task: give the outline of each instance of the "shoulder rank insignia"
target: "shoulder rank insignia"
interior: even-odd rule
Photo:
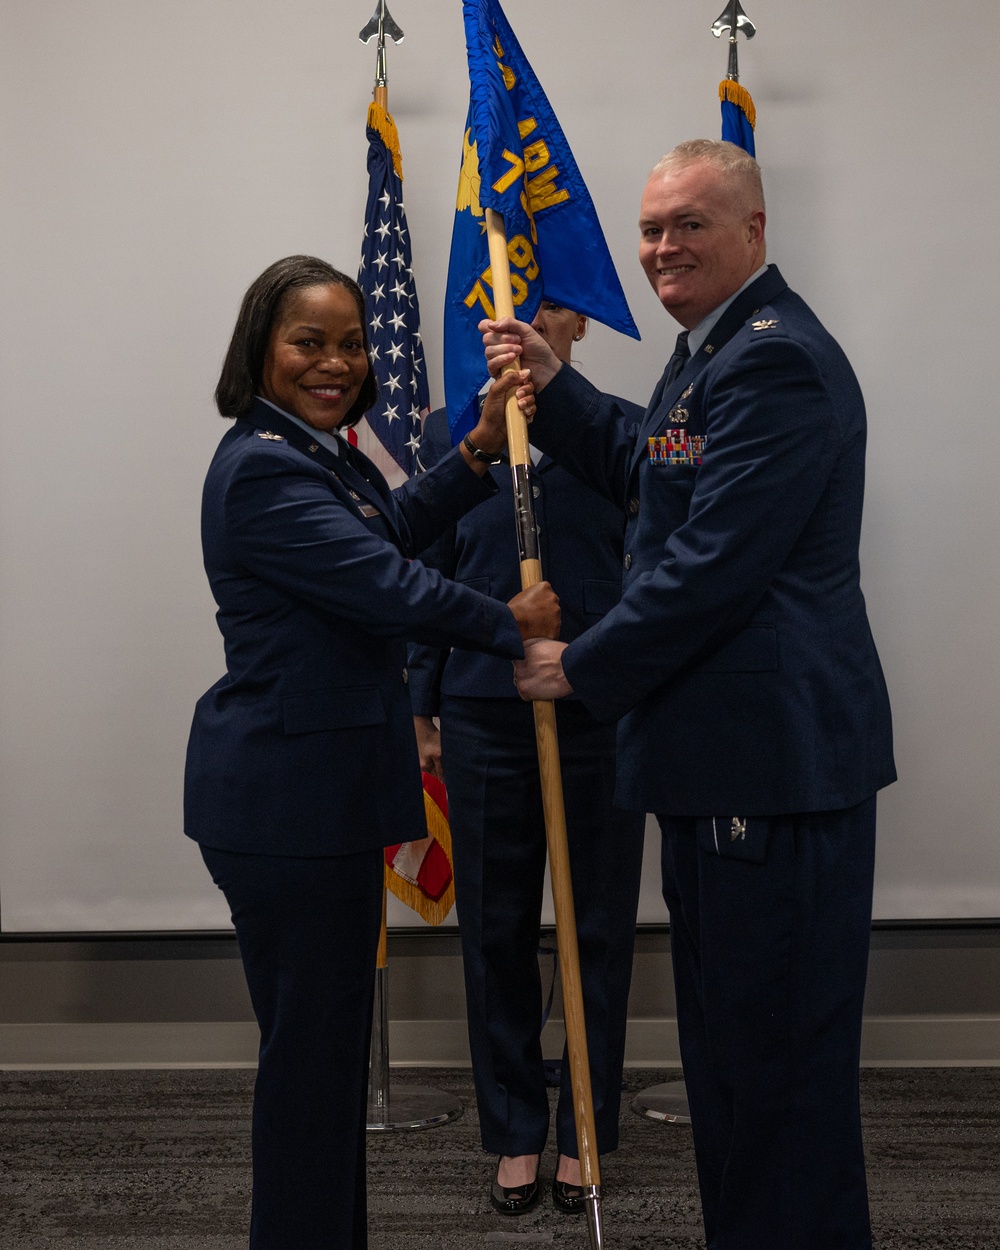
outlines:
[[[668,412],[667,420],[680,425],[687,423],[689,419],[689,410],[683,407],[677,406]]]
[[[746,819],[733,816],[731,823],[730,832],[731,841],[745,840],[746,834]]]
[[[779,323],[777,319],[762,319],[752,323],[752,329],[755,331],[759,331],[771,329],[778,325]]]
[[[269,431],[257,431],[257,437],[265,440],[274,441],[285,441],[284,437]]]

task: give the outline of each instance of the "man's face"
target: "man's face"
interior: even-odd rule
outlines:
[[[747,212],[740,200],[740,186],[727,181],[727,175],[702,159],[650,177],[643,194],[640,217],[640,263],[661,303],[684,328],[691,329],[741,287],[751,274],[765,262],[764,211]]]

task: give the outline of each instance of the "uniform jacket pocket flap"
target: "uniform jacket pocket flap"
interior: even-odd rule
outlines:
[[[700,672],[736,672],[775,671],[778,665],[776,628],[772,625],[748,626],[697,666]]]
[[[291,735],[386,723],[386,714],[380,691],[375,687],[359,687],[321,690],[288,696],[283,700],[284,733]]]
[[[491,583],[488,577],[475,576],[461,579],[461,584],[482,594],[489,595]]]
[[[770,828],[770,820],[765,817],[715,816],[696,820],[696,829],[699,847],[703,852],[725,858],[754,863],[763,863],[767,856]]]
[[[594,614],[603,615],[610,611],[619,601],[621,594],[621,582],[592,579],[583,581],[583,606],[585,612]]]

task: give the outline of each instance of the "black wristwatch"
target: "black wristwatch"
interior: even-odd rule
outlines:
[[[499,453],[492,455],[484,450],[475,446],[468,434],[463,438],[463,444],[475,460],[488,465],[495,465],[501,463],[503,456]]]

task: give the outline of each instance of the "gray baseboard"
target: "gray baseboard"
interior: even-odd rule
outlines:
[[[0,1070],[125,1067],[132,1068],[251,1067],[256,1063],[257,1031],[253,1022],[221,1022],[0,1024]],[[885,1016],[865,1018],[862,1062],[867,1066],[1000,1066],[1000,1016]],[[403,1066],[469,1067],[469,1055],[464,1019],[415,1019],[390,1022],[390,1062]],[[675,1019],[638,1019],[630,1019],[625,1063],[632,1067],[680,1067]],[[561,1052],[563,1039],[562,1022],[551,1021],[543,1033],[543,1052],[554,1057]]]
[[[257,1030],[232,934],[59,936],[0,934],[0,1068],[252,1066],[257,1058]],[[885,1066],[1000,1066],[1000,925],[995,922],[878,926],[873,936],[865,1010],[863,1062]],[[399,1065],[462,1066],[469,1065],[460,941],[456,931],[392,932],[389,938],[390,1061]],[[638,932],[630,999],[626,1063],[637,1068],[679,1066],[668,933],[647,928]],[[550,1020],[543,1034],[543,1053],[553,1057],[562,1052],[562,1006],[557,982]],[[550,955],[540,962],[546,988],[554,972]]]
[[[0,1024],[0,1070],[55,1069],[255,1067],[259,1036],[255,1022],[236,1022],[96,1023],[76,1024],[54,1023]]]

